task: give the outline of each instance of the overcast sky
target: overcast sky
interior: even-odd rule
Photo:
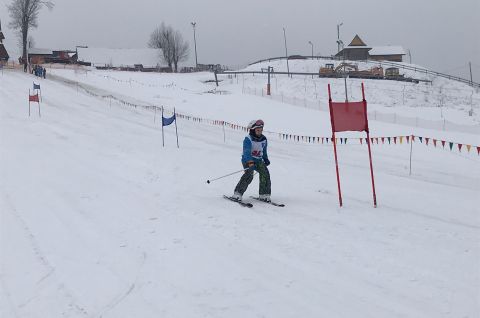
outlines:
[[[314,53],[325,55],[336,53],[337,24],[344,22],[340,29],[340,36],[347,46],[357,33],[369,46],[400,45],[411,52],[412,62],[442,72],[469,77],[468,62],[472,61],[473,79],[480,82],[480,0],[408,0],[400,1],[378,0],[338,0],[334,1],[304,0],[144,0],[127,1],[123,0],[54,0],[56,7],[51,11],[43,7],[39,17],[39,27],[32,32],[37,48],[74,49],[75,45],[87,45],[91,47],[132,48],[146,47],[151,33],[162,21],[179,30],[191,45],[190,63],[194,64],[193,33],[191,22],[197,22],[197,42],[198,62],[208,64],[212,63],[239,66],[264,58],[285,55],[282,27],[286,27],[288,54],[311,54],[310,40],[314,45]],[[10,46],[17,46],[12,30],[8,28],[9,16],[6,6],[12,0],[0,0],[0,17],[8,51]]]

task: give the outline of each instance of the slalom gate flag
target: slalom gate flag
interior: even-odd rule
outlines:
[[[336,170],[339,199],[339,205],[342,206],[342,199],[339,174],[337,154],[336,148],[337,140],[335,133],[338,132],[351,131],[366,132],[366,140],[368,147],[372,184],[374,208],[377,206],[374,179],[372,159],[370,145],[375,140],[378,145],[378,138],[370,138],[367,115],[367,104],[364,91],[364,83],[361,84],[362,96],[362,101],[352,102],[345,100],[345,102],[333,102],[331,94],[330,83],[328,87],[329,107],[332,132],[332,137]],[[340,138],[340,142],[346,144],[347,139]],[[394,140],[396,144],[396,136]]]
[[[166,118],[163,116],[164,112],[163,105],[162,107],[162,143],[163,147],[165,146],[164,137],[164,126],[167,126],[175,122],[175,131],[177,144],[177,148],[179,148],[178,135],[177,123],[176,118],[176,112],[174,107],[173,116],[169,118]]]
[[[39,102],[39,98],[38,94],[34,95],[29,95],[29,102]]]
[[[363,100],[362,102],[331,102],[331,118],[333,125],[333,129],[335,132],[350,131],[368,131],[368,126],[367,117],[365,113],[365,108]]]
[[[33,89],[35,90],[36,89],[40,89],[40,84],[37,84],[33,83]]]
[[[172,117],[168,118],[166,118],[162,116],[162,126],[167,126],[173,123],[176,119],[176,115],[174,114]]]

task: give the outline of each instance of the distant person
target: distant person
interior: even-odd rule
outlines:
[[[263,134],[264,121],[259,119],[251,121],[247,127],[249,131],[243,142],[242,166],[246,169],[234,190],[234,194],[232,198],[238,201],[242,201],[242,197],[244,193],[253,179],[254,170],[259,173],[259,199],[267,202],[271,202],[271,183],[269,171],[267,167],[270,163],[267,152],[267,139]]]
[[[46,69],[47,68],[43,67],[43,71],[42,74],[44,79],[46,79]]]

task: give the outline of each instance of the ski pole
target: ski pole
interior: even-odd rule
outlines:
[[[238,171],[236,171],[231,173],[214,179],[208,180],[207,179],[207,184],[209,184],[214,181],[231,175],[245,171],[251,168],[249,167],[246,168]]]

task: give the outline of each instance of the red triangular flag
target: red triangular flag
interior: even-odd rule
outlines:
[[[463,145],[462,144],[458,144],[459,153],[460,151],[461,153],[461,149]]]

